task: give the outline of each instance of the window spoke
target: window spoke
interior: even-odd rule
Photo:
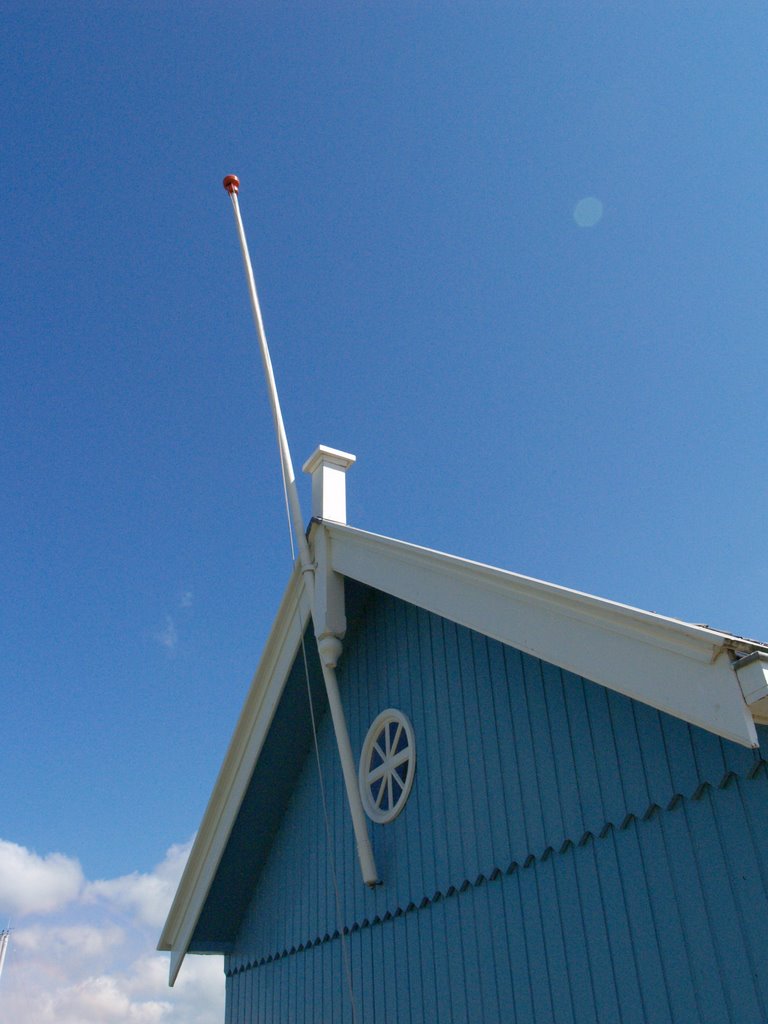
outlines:
[[[404,762],[410,760],[411,756],[411,752],[408,746],[404,750],[392,757],[389,763],[393,769],[396,768]]]
[[[398,751],[398,745],[401,735],[403,731],[403,727],[402,723],[398,723],[391,746],[391,753],[394,753]]]

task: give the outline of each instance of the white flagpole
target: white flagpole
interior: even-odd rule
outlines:
[[[326,690],[337,742],[363,879],[366,885],[373,886],[379,882],[358,785],[354,759],[335,672],[335,657],[329,657],[327,652],[334,649],[333,645],[323,644],[318,636],[315,609],[314,567],[305,534],[293,467],[285,429],[244,229],[238,203],[239,179],[232,174],[224,178],[223,185],[231,199],[236,222],[254,319],[278,441],[291,519],[298,546],[300,564],[309,599]]]
[[[9,929],[0,932],[0,977],[2,976],[3,968],[6,956],[10,933]]]

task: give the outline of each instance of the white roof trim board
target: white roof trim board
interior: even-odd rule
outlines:
[[[171,952],[170,985],[174,983],[188,948],[256,764],[260,754],[310,616],[310,609],[298,564],[291,576],[262,656],[179,884],[158,946],[159,950]]]
[[[756,648],[730,635],[525,577],[517,574],[343,526],[329,525],[332,568],[341,574],[401,598],[613,690],[747,746],[758,746],[754,723],[727,655],[735,646]]]
[[[741,744],[758,746],[755,726],[730,658],[767,648],[728,634],[658,615],[464,559],[327,521],[332,567],[338,573],[416,605],[585,678]],[[171,952],[170,981],[172,985],[188,949],[311,614],[298,567],[293,571],[187,863],[157,948]]]

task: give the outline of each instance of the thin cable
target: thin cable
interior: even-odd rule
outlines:
[[[324,781],[320,757],[314,706],[312,697],[304,635],[302,630],[301,635],[301,646],[312,731],[323,815],[325,836],[335,898],[336,913],[345,975],[352,1014],[352,1024],[357,1024],[358,1016],[354,993],[351,963],[344,927],[344,918],[340,890],[335,865],[335,856],[328,812]],[[285,467],[281,456],[281,466],[288,528],[292,557],[295,563],[295,551],[285,475]]]
[[[237,198],[240,183],[235,175],[228,175],[222,184],[230,196],[237,226],[253,314],[277,437],[292,554],[295,566],[294,534],[300,554],[302,576],[307,575],[304,586],[309,589],[310,603],[314,619],[314,595],[313,566],[301,515],[292,463],[283,421],[252,268]],[[345,939],[341,899],[336,873],[319,751],[303,629],[301,642],[326,834],[334,890],[342,953],[352,1012],[353,1024],[358,1020],[354,996],[350,961]],[[332,691],[327,677],[325,680],[337,735],[353,821],[365,880],[376,875],[372,862],[368,870],[363,864],[363,851],[368,850],[368,859],[373,861],[367,831],[363,843],[358,832],[361,827],[355,814],[355,799],[357,797],[360,821],[364,821],[356,786],[352,786],[341,746],[345,743],[350,759],[352,754],[343,717],[340,726],[336,720],[336,711],[333,699],[339,700],[334,676]]]
[[[312,727],[315,756],[317,767],[323,814],[325,834],[334,891],[338,927],[341,945],[342,955],[352,1015],[352,1024],[357,1024],[358,1016],[354,993],[351,964],[344,927],[344,918],[340,890],[335,865],[335,856],[328,812],[326,796],[320,757],[315,716],[310,684],[307,658],[303,632],[301,642],[309,707]]]
[[[316,763],[320,791],[327,851],[334,891],[337,921],[341,945],[342,957],[352,1016],[352,1024],[357,1024],[358,1016],[354,993],[351,963],[344,927],[344,918],[340,890],[335,865],[335,855],[327,805],[324,781],[319,751],[316,722],[312,697],[304,635],[303,629],[301,635],[301,646]],[[292,558],[295,563],[295,550],[288,495],[284,461],[281,454],[281,466],[285,505]]]

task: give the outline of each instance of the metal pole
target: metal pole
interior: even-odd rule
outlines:
[[[0,932],[0,977],[2,974],[3,968],[7,951],[7,947],[9,942],[10,930],[5,930]]]
[[[299,550],[302,569],[305,573],[311,565],[311,559],[304,531],[304,524],[301,514],[293,467],[279,401],[275,378],[268,347],[246,238],[238,201],[239,180],[231,174],[224,179],[224,186],[231,197],[246,275],[254,322],[256,328],[274,424],[277,435],[287,492],[291,518]]]
[[[315,604],[314,567],[305,534],[293,467],[282,415],[246,238],[238,203],[239,180],[233,175],[227,175],[222,184],[231,197],[240,243],[253,314],[279,447],[291,519],[298,546],[300,563],[304,582],[307,589],[324,680],[336,738],[363,879],[366,885],[373,886],[379,882],[358,785],[351,744],[339,692],[335,669],[335,657],[329,662],[326,650],[334,648],[318,638]]]

